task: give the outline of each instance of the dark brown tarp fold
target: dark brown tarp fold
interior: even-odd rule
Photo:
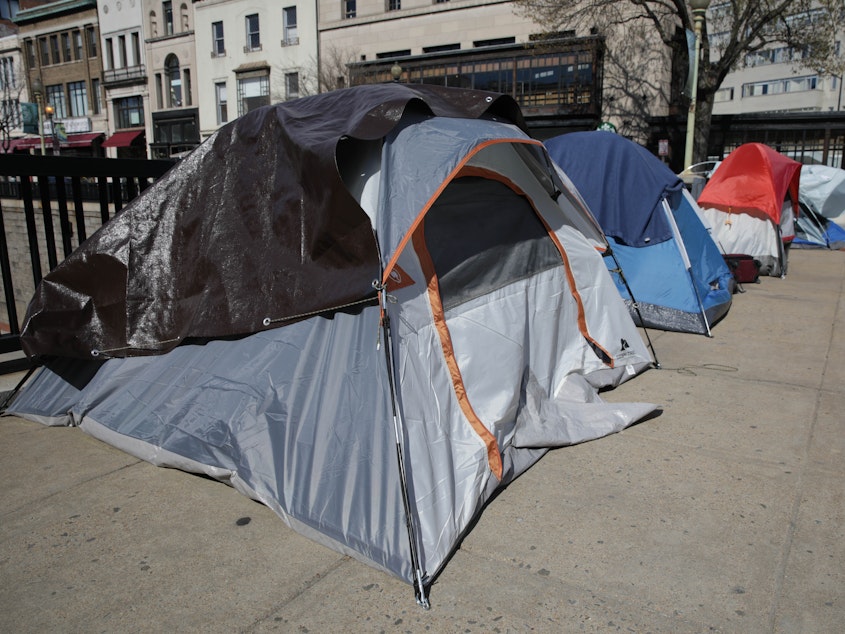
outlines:
[[[335,151],[341,138],[372,140],[384,137],[410,107],[438,116],[500,119],[526,128],[516,103],[508,97],[486,92],[394,83],[355,87],[257,109],[225,126],[98,231],[42,280],[28,309],[21,341],[29,356],[114,357],[164,353],[187,339],[240,336],[375,297],[372,282],[381,276],[378,250],[370,219],[343,185],[335,163]]]

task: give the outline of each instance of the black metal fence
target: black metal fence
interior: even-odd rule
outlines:
[[[51,270],[87,238],[92,224],[97,225],[105,223],[171,167],[174,162],[167,160],[114,159],[17,155],[0,155],[0,270],[5,303],[6,327],[0,335],[0,356],[20,350],[21,312],[18,308],[21,294],[29,294],[40,282],[46,270]],[[0,361],[0,374],[16,371],[28,367],[28,362],[21,357]],[[23,218],[20,232],[9,229],[12,215]]]

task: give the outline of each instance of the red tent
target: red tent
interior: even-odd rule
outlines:
[[[761,211],[771,218],[776,224],[780,224],[782,207],[788,193],[792,201],[794,214],[798,216],[799,208],[798,199],[801,164],[760,143],[747,143],[734,150],[719,166],[699,196],[698,202],[701,207],[711,207],[731,213],[749,213],[756,216]]]

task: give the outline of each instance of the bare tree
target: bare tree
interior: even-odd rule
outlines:
[[[13,131],[21,129],[22,124],[21,115],[20,98],[23,92],[23,72],[20,64],[12,62],[12,58],[3,58],[0,62],[0,141],[4,154],[10,150]]]
[[[655,103],[667,109],[680,109],[683,101],[679,90],[688,62],[685,32],[694,30],[694,18],[686,0],[514,0],[519,12],[535,21],[548,33],[574,30],[576,34],[597,33],[605,36],[608,46],[605,68],[606,115],[630,122],[632,132],[645,127],[644,115],[657,109],[647,109],[644,103]],[[748,56],[776,45],[790,47],[796,65],[810,68],[827,75],[842,76],[843,58],[837,54],[836,36],[842,33],[845,0],[713,0],[702,35],[697,92],[694,161],[706,156],[714,97],[728,73],[742,66]]]
[[[320,93],[350,86],[350,65],[359,58],[358,51],[339,48],[335,45],[329,44],[322,48],[319,60],[313,59],[309,69],[314,79],[312,83]]]
[[[298,83],[298,96],[307,96],[342,88],[350,85],[350,76],[349,65],[357,60],[357,52],[344,50],[331,45],[324,48],[320,57],[311,57],[305,66],[294,69],[283,68],[279,66],[273,66],[276,76],[285,77],[288,73],[296,72]],[[285,85],[280,87],[273,90],[272,98],[274,102],[289,99]]]

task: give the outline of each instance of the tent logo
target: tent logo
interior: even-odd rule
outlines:
[[[626,350],[630,347],[628,342],[623,338],[621,340],[621,349],[622,351]]]
[[[413,285],[415,282],[397,263],[389,273],[386,285],[387,290],[390,292]]]

